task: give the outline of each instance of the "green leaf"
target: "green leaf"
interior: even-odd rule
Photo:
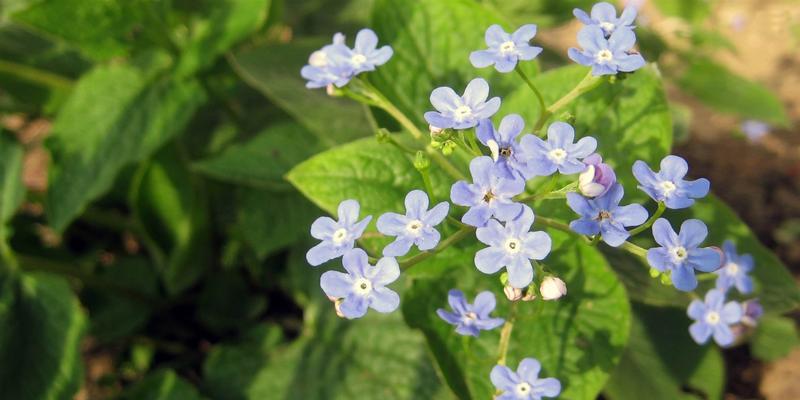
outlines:
[[[254,250],[258,258],[262,259],[274,252],[293,243],[302,237],[307,236],[312,222],[320,215],[320,211],[299,193],[295,191],[276,193],[263,190],[240,188],[238,192],[236,224],[234,228],[234,235],[241,238]]]
[[[83,383],[83,370],[80,351],[80,342],[86,327],[86,319],[77,300],[64,280],[46,275],[10,275],[0,276],[0,327],[0,365],[4,366],[0,371],[0,397],[11,399],[72,399]]]
[[[186,164],[173,148],[166,148],[158,154],[154,160],[143,168],[131,191],[130,200],[136,217],[154,245],[159,247],[167,257],[160,273],[163,282],[169,293],[177,293],[191,286],[211,264],[212,253],[209,220],[209,206],[206,190],[202,181],[191,175]]]
[[[11,234],[7,231],[7,222],[13,217],[24,198],[25,194],[25,188],[22,181],[22,168],[23,150],[15,138],[9,134],[0,131],[0,241],[6,241]]]
[[[424,184],[419,173],[413,166],[411,156],[388,144],[377,143],[374,138],[365,138],[321,153],[298,165],[288,173],[287,179],[315,204],[324,210],[335,215],[340,202],[346,199],[357,199],[361,206],[361,215],[376,215],[392,210],[399,211],[404,209],[403,201],[407,193],[414,189],[424,189]],[[433,189],[437,191],[432,195],[439,201],[449,198],[449,189],[452,181],[440,170],[432,167],[430,171]]]
[[[655,0],[653,2],[660,11],[666,15],[679,17],[690,23],[699,23],[704,21],[711,13],[711,2],[707,1],[685,0]]]
[[[604,390],[605,395],[612,400],[640,399],[645,398],[656,400],[691,399],[720,399],[725,384],[724,365],[719,350],[712,345],[703,347],[696,344],[689,335],[688,328],[691,322],[682,309],[654,307],[633,303],[634,316],[627,348],[619,364],[613,373]],[[693,395],[681,389],[685,387],[691,388],[693,393],[704,393],[703,397]]]
[[[288,122],[271,125],[244,143],[231,145],[219,154],[194,163],[193,167],[197,170],[214,178],[227,182],[265,188],[283,189],[287,186],[283,177],[292,167],[320,151],[324,148],[316,137],[296,123]]]
[[[515,23],[516,27],[532,22],[536,23],[539,28],[549,27],[563,23],[574,19],[572,12],[574,8],[580,8],[588,13],[595,2],[594,0],[489,0],[485,3],[489,4],[510,21]]]
[[[345,321],[336,317],[331,303],[326,301],[325,308],[313,307],[306,309],[306,315],[311,314],[307,321],[306,335],[287,346],[274,348],[278,335],[274,330],[260,329],[236,344],[220,345],[213,349],[204,366],[204,373],[208,389],[214,398],[235,399],[291,398],[312,400],[359,399],[369,400],[390,399],[423,399],[446,398],[429,359],[422,336],[406,327],[398,312],[386,315],[371,312],[365,317],[356,321]]]
[[[46,207],[50,223],[55,230],[62,231],[92,201],[110,189],[117,174],[125,166],[144,159],[181,131],[198,106],[204,101],[204,93],[195,80],[177,81],[158,79],[148,86],[153,76],[131,65],[117,64],[95,69],[81,79],[54,122],[52,136],[48,143],[54,162]]]
[[[240,274],[233,272],[223,272],[211,276],[205,280],[197,302],[197,319],[214,332],[220,333],[249,324],[267,307],[266,297],[251,292],[247,284]]]
[[[765,361],[775,361],[788,355],[800,342],[800,338],[794,321],[789,318],[771,315],[767,315],[758,321],[758,325],[752,340],[752,347],[753,355],[758,358]]]
[[[38,2],[12,16],[15,21],[26,24],[72,43],[90,57],[101,60],[125,54],[136,29],[147,29],[144,25],[151,2],[142,0],[113,1],[51,0]]]
[[[567,284],[569,294],[557,302],[517,302],[517,314],[508,350],[508,364],[515,368],[524,357],[534,357],[542,362],[543,375],[560,379],[563,389],[561,397],[575,399],[595,399],[621,355],[628,337],[630,311],[624,288],[615,277],[608,265],[595,248],[584,245],[565,233],[553,231],[554,249],[545,261],[548,267],[559,275]],[[489,379],[489,373],[497,361],[500,329],[485,331],[476,339],[466,338],[455,333],[454,329],[435,314],[436,308],[447,307],[447,290],[457,287],[472,299],[481,290],[491,290],[498,299],[498,309],[493,315],[507,318],[511,302],[506,301],[497,277],[490,277],[480,273],[472,266],[473,251],[463,251],[460,256],[450,261],[459,268],[454,268],[445,276],[433,279],[417,279],[404,295],[403,310],[407,323],[422,330],[449,386],[460,399],[479,399],[490,398],[495,390]],[[423,268],[421,264],[413,268]]]
[[[141,381],[126,391],[122,396],[123,399],[171,400],[199,400],[203,399],[195,387],[185,380],[179,377],[174,371],[166,369],[162,369],[148,375]]]
[[[180,76],[187,76],[212,64],[215,59],[240,41],[259,29],[266,20],[271,0],[218,0],[213,2],[206,18],[199,19],[188,28],[193,33],[188,43],[184,47],[183,52],[176,68],[176,74]]]
[[[736,75],[723,66],[701,57],[691,57],[684,73],[678,77],[677,82],[681,88],[704,103],[720,112],[735,114],[743,118],[755,119],[767,122],[774,125],[785,127],[789,125],[789,121],[781,100],[767,88],[760,84]]]
[[[479,75],[490,80],[491,96],[499,95],[524,84],[516,74],[499,74],[493,68],[477,69],[471,66],[469,59],[470,52],[476,49],[485,48],[484,31],[491,25],[497,23],[503,25],[507,31],[513,27],[504,23],[496,12],[478,2],[470,0],[418,0],[410,1],[388,0],[376,0],[372,20],[372,24],[381,42],[391,45],[394,51],[393,59],[366,76],[389,100],[420,126],[428,126],[423,117],[424,112],[432,109],[429,100],[430,92],[438,86],[450,86],[460,93],[469,81]],[[530,76],[539,69],[535,61],[520,64]]]
[[[264,45],[237,52],[231,59],[232,64],[242,79],[265,95],[269,100],[288,113],[300,124],[318,137],[320,142],[329,146],[344,143],[360,137],[368,136],[374,133],[366,114],[364,107],[348,99],[329,97],[323,89],[312,90],[305,88],[305,82],[299,72],[310,54],[324,45],[327,40],[313,40],[300,40],[284,45]]]

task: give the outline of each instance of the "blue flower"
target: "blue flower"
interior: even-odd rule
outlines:
[[[746,120],[742,122],[740,127],[742,131],[751,142],[757,142],[770,132],[770,128],[769,124],[761,121],[755,120]]]
[[[368,216],[358,222],[360,206],[356,200],[345,200],[338,205],[338,222],[329,217],[320,217],[313,222],[311,228],[311,236],[322,241],[307,252],[306,259],[313,266],[317,266],[325,262],[338,257],[354,247],[354,243],[363,233],[372,217]]]
[[[716,282],[716,288],[726,292],[730,288],[735,286],[740,293],[745,294],[751,293],[753,289],[753,283],[751,277],[747,274],[754,268],[754,261],[752,256],[748,254],[737,255],[735,244],[732,241],[728,240],[723,243],[723,250],[725,263],[722,268],[716,271],[718,275]]]
[[[680,229],[680,233],[676,234],[667,220],[660,217],[653,225],[652,230],[655,241],[663,247],[650,248],[647,253],[647,260],[652,267],[661,272],[670,271],[672,283],[676,289],[683,291],[690,291],[696,289],[697,281],[694,270],[705,272],[712,272],[720,267],[722,260],[722,256],[720,252],[712,248],[698,248],[708,234],[706,225],[698,219],[690,219],[683,222]]]
[[[625,7],[622,13],[618,19],[614,6],[606,2],[595,3],[591,11],[591,16],[582,10],[575,8],[572,14],[586,26],[596,26],[602,29],[605,37],[609,37],[614,32],[618,29],[634,29],[633,23],[637,15],[636,7],[630,6]]]
[[[493,399],[498,400],[539,400],[544,397],[555,397],[559,395],[561,391],[561,386],[560,381],[554,378],[546,378],[540,379],[539,376],[541,369],[541,365],[539,361],[533,358],[524,358],[520,363],[516,372],[503,365],[497,365],[491,370],[490,378],[494,386],[503,393]]]
[[[562,174],[572,174],[579,173],[585,170],[587,166],[579,160],[588,156],[594,152],[597,146],[596,140],[592,137],[581,138],[577,143],[573,143],[575,133],[572,126],[564,122],[554,122],[548,127],[547,136],[547,142],[534,135],[525,135],[521,141],[521,146],[527,157],[527,176],[548,176],[558,171]]]
[[[384,235],[397,237],[394,241],[383,249],[383,256],[399,257],[408,253],[412,245],[416,245],[420,250],[425,251],[434,248],[440,240],[440,234],[434,227],[443,221],[449,211],[449,203],[441,202],[428,211],[429,200],[427,194],[420,190],[413,190],[407,194],[405,199],[406,215],[391,212],[381,215],[377,222],[377,229]]]
[[[624,188],[619,184],[614,184],[606,194],[592,199],[586,198],[575,192],[567,193],[567,202],[570,208],[581,217],[571,222],[569,227],[575,232],[586,235],[593,235],[600,234],[604,242],[613,247],[620,246],[630,235],[624,227],[641,225],[647,220],[648,214],[645,208],[637,203],[624,206],[618,205],[624,194]]]
[[[579,31],[577,38],[582,50],[571,48],[567,51],[569,58],[579,64],[592,67],[593,76],[608,75],[613,75],[620,71],[625,72],[632,72],[645,65],[645,61],[641,55],[632,51],[636,41],[636,37],[633,31],[629,29],[618,29],[606,40],[603,30],[596,26],[586,26]]]
[[[611,166],[602,162],[602,158],[598,153],[593,153],[582,160],[587,165],[587,169],[579,175],[579,189],[582,194],[587,197],[594,197],[601,196],[606,193],[617,182],[615,172]]]
[[[705,302],[696,299],[692,301],[687,310],[688,317],[696,321],[690,326],[689,331],[693,340],[699,344],[705,344],[713,334],[714,341],[719,345],[725,347],[733,343],[735,336],[731,329],[731,325],[738,323],[742,317],[742,308],[737,302],[733,301],[725,303],[725,295],[721,290],[713,289],[708,291],[705,297]]]
[[[473,180],[472,185],[464,181],[455,182],[451,188],[451,201],[455,204],[470,207],[461,220],[465,224],[477,227],[485,226],[489,219],[493,217],[505,221],[512,219],[521,214],[523,205],[512,201],[513,197],[523,192],[525,188],[525,181],[519,178],[511,179],[503,178],[494,173],[494,163],[490,157],[482,156],[473,159],[470,163],[470,169]]]
[[[353,70],[347,59],[341,55],[348,49],[344,44],[345,40],[345,36],[340,33],[336,33],[333,37],[333,42],[314,52],[309,57],[308,64],[301,69],[301,76],[307,80],[306,87],[312,89],[326,87],[330,85],[341,87],[347,84],[353,75]]]
[[[490,149],[492,158],[495,162],[495,169],[497,174],[502,177],[510,179],[517,177],[523,177],[523,172],[526,168],[526,156],[518,143],[515,139],[522,131],[524,127],[524,122],[521,116],[514,114],[509,114],[503,118],[498,128],[494,129],[494,124],[488,119],[481,120],[476,129],[476,135],[480,142]]]
[[[367,71],[372,71],[378,66],[385,64],[393,56],[393,49],[387,45],[377,49],[378,40],[377,35],[370,29],[362,29],[357,34],[355,41],[355,45],[353,49],[343,46],[337,46],[333,48],[332,52],[339,52],[341,57],[347,61],[352,69],[354,75]]]
[[[470,61],[473,66],[477,68],[483,68],[488,66],[494,64],[496,70],[502,73],[511,72],[520,60],[525,61],[532,60],[541,53],[542,49],[541,47],[530,46],[529,42],[536,35],[537,29],[536,25],[532,24],[528,24],[521,27],[511,35],[507,33],[498,25],[496,24],[489,27],[485,33],[485,42],[489,49],[474,51],[470,54]]]
[[[492,318],[489,314],[496,308],[496,300],[494,294],[488,291],[484,291],[478,294],[475,299],[474,305],[467,302],[463,293],[459,290],[453,289],[448,292],[448,300],[453,312],[449,312],[441,308],[437,310],[437,315],[449,324],[456,326],[456,332],[461,335],[467,335],[477,337],[481,330],[491,330],[497,328],[505,322],[502,318]]]
[[[551,249],[551,238],[544,232],[540,231],[530,232],[534,219],[534,212],[527,206],[523,206],[523,211],[520,216],[515,219],[506,222],[504,226],[494,219],[490,220],[486,226],[477,229],[476,234],[479,241],[490,246],[480,250],[476,253],[474,259],[476,267],[483,273],[492,274],[506,266],[508,274],[509,284],[513,287],[521,289],[526,287],[531,283],[534,276],[531,260],[542,260],[548,255]]]
[[[689,207],[694,204],[694,199],[702,198],[708,194],[711,183],[705,178],[689,181],[683,179],[688,171],[688,164],[683,158],[669,154],[660,163],[661,171],[656,173],[649,168],[645,162],[638,160],[634,163],[632,170],[635,177],[640,184],[639,188],[645,192],[655,201],[663,201],[668,209],[680,209]]]
[[[742,303],[742,310],[743,314],[741,320],[742,324],[750,327],[754,327],[757,325],[757,321],[762,317],[763,313],[763,308],[760,303],[758,299],[752,299]]]
[[[390,313],[398,308],[400,300],[398,294],[385,286],[397,280],[400,274],[399,266],[396,260],[390,257],[381,258],[374,267],[369,264],[367,255],[362,249],[356,248],[345,253],[342,260],[346,273],[335,271],[327,271],[320,277],[320,286],[328,297],[337,300],[337,309],[345,318],[350,319],[360,318],[366,314],[368,307],[382,313]]]
[[[489,118],[498,111],[501,101],[499,97],[494,97],[488,100],[489,86],[483,78],[475,78],[467,86],[463,96],[458,96],[453,89],[446,87],[440,87],[433,90],[429,99],[437,111],[429,111],[424,114],[425,119],[431,126],[444,129],[448,128],[461,129],[467,129],[476,126],[480,120]]]

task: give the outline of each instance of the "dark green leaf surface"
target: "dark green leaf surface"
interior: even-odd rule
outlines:
[[[317,136],[320,142],[329,146],[345,143],[357,138],[374,134],[364,107],[351,100],[342,98],[333,98],[327,95],[324,89],[309,90],[305,88],[305,81],[300,74],[301,67],[306,64],[309,55],[331,40],[300,40],[284,45],[269,45],[259,46],[236,53],[231,59],[234,67],[242,79],[265,95],[268,99],[288,113],[301,125]]]
[[[154,400],[199,400],[203,399],[195,387],[185,380],[180,377],[172,370],[159,370],[148,375],[142,380],[125,392],[122,397],[124,399],[137,400],[141,399]]]
[[[563,385],[562,398],[581,399],[595,399],[623,351],[628,335],[630,312],[624,288],[597,250],[575,241],[573,237],[560,232],[551,232],[554,239],[554,250],[544,263],[567,283],[568,295],[557,302],[518,302],[518,312],[508,352],[508,364],[514,367],[525,357],[535,357],[543,363],[543,376],[557,377]],[[403,311],[407,323],[423,331],[451,389],[462,399],[487,399],[495,392],[488,375],[497,361],[500,329],[482,332],[478,339],[468,339],[455,333],[454,329],[435,314],[436,308],[447,308],[447,291],[452,288],[461,289],[472,299],[481,290],[493,291],[498,301],[497,316],[507,317],[510,304],[503,295],[497,276],[492,277],[479,273],[472,264],[473,251],[465,251],[450,261],[459,267],[436,279],[417,279],[405,293]],[[425,268],[422,264],[413,268]]]
[[[204,92],[194,80],[182,81],[158,80],[148,87],[152,75],[130,65],[120,64],[106,67],[98,67],[80,80],[55,121],[49,146],[53,154],[54,168],[52,172],[46,207],[51,227],[61,232],[92,201],[109,190],[117,173],[126,165],[144,159],[181,131],[196,109],[204,100]]]
[[[13,216],[23,200],[25,193],[25,188],[22,182],[22,168],[23,150],[14,137],[7,133],[0,131],[0,241],[7,241],[9,235],[6,224]]]
[[[0,366],[0,399],[40,399],[71,400],[83,383],[83,369],[79,344],[86,327],[86,319],[77,300],[65,281],[55,277],[35,274],[16,276],[0,276],[0,327]]]
[[[789,318],[771,315],[765,315],[758,323],[755,334],[752,340],[752,351],[754,356],[762,360],[769,361],[774,361],[788,355],[800,342],[800,338],[797,331],[794,320]]]

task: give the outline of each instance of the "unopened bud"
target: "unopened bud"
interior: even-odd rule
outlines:
[[[536,297],[535,291],[533,287],[529,287],[526,291],[524,296],[522,297],[522,301],[526,302],[533,301]]]
[[[591,197],[596,197],[605,194],[616,182],[616,178],[614,170],[607,164],[603,163],[600,155],[595,152],[582,160],[587,166],[586,170],[579,175],[579,190],[584,196]]]
[[[329,96],[336,97],[340,97],[343,95],[342,91],[333,84],[328,84],[326,87],[326,92]]]
[[[507,286],[508,284],[508,273],[506,272],[502,272],[499,278],[502,285]]]
[[[442,152],[444,155],[448,155],[452,154],[456,147],[457,146],[455,142],[451,141],[447,140],[449,141],[444,142],[442,148]]]
[[[420,171],[427,170],[430,166],[430,161],[424,153],[423,151],[417,151],[415,158],[413,163],[415,168]]]
[[[345,316],[341,310],[341,304],[343,303],[344,299],[336,299],[334,302],[335,311],[337,316],[341,318],[345,318]]]
[[[660,275],[660,282],[665,285],[669,286],[672,285],[671,277],[668,273],[664,273]]]
[[[431,135],[436,135],[442,132],[445,129],[430,125],[429,126],[429,130]]]
[[[650,268],[649,270],[649,274],[651,278],[658,278],[661,274],[662,273],[658,270],[654,268]]]
[[[555,300],[567,294],[567,289],[564,281],[556,277],[548,276],[543,281],[540,287],[540,292],[543,300]]]
[[[385,128],[381,128],[379,129],[378,129],[375,135],[378,142],[379,143],[389,143],[391,139],[390,135],[392,134]]]
[[[509,301],[517,301],[523,298],[523,293],[521,289],[508,285],[507,284],[504,288],[504,293]]]

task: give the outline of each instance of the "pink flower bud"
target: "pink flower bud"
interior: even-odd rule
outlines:
[[[540,287],[540,291],[541,295],[544,300],[555,300],[567,294],[567,289],[564,281],[556,277],[548,276],[543,281]]]

